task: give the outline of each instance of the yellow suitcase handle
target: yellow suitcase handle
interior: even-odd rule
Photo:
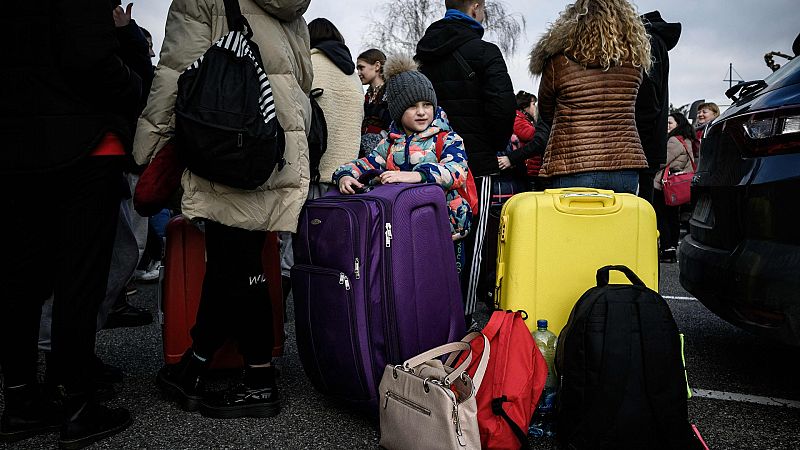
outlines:
[[[554,198],[555,208],[561,212],[572,214],[585,215],[589,215],[610,214],[619,211],[622,207],[622,203],[612,191],[602,190],[574,189],[561,190]]]

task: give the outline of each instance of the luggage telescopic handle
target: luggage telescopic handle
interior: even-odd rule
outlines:
[[[576,203],[602,203],[604,207],[614,206],[614,196],[612,195],[593,192],[585,192],[579,193],[575,193],[567,193],[561,195],[562,201],[569,204]]]
[[[603,215],[615,213],[622,209],[623,203],[622,199],[612,191],[600,189],[580,188],[566,188],[562,189],[557,189],[545,190],[545,194],[551,194],[556,209],[561,212],[573,215]]]
[[[645,283],[629,268],[623,265],[609,265],[598,269],[596,276],[597,284],[598,287],[602,287],[609,284],[609,273],[612,269],[623,273],[630,280],[632,284],[637,286],[646,287]]]

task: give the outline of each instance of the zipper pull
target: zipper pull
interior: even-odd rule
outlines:
[[[344,273],[340,272],[339,280],[339,284],[345,286],[345,289],[349,291],[351,287],[349,280],[347,277]]]
[[[386,409],[388,405],[389,395],[390,397],[390,393],[388,390],[385,394],[384,401],[383,409]]]
[[[453,421],[456,427],[456,431],[457,437],[458,442],[461,447],[466,447],[466,443],[463,438],[463,432],[460,423],[458,413],[458,408],[456,402],[453,405]]]
[[[386,223],[385,226],[385,247],[389,248],[390,246],[391,248],[392,232],[392,227],[391,223]]]
[[[360,262],[358,257],[356,257],[355,260],[354,274],[356,279],[360,279],[360,270],[359,265],[360,267]]]

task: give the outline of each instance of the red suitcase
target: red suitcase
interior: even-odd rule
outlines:
[[[195,323],[205,271],[205,252],[204,233],[180,215],[170,219],[166,229],[166,244],[164,264],[159,282],[158,297],[160,319],[162,329],[165,363],[170,364],[177,363],[191,343],[190,330]],[[284,315],[281,283],[280,254],[277,233],[269,232],[262,255],[272,306],[274,337],[273,357],[282,356],[284,349]],[[234,368],[243,366],[243,362],[236,349],[235,342],[229,341],[214,356],[211,368]]]

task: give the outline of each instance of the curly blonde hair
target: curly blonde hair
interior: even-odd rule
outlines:
[[[591,64],[599,64],[604,70],[627,63],[643,68],[648,73],[652,64],[649,37],[641,20],[634,7],[626,0],[578,0],[568,6],[551,26],[548,35],[562,36],[564,40],[564,53],[572,59],[584,66]]]

